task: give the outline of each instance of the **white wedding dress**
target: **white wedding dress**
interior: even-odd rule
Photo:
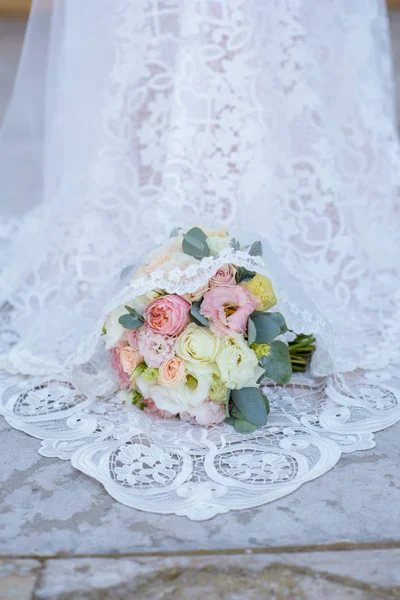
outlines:
[[[1,382],[0,409],[11,425],[42,439],[41,455],[70,459],[75,467],[99,480],[117,500],[140,509],[204,519],[229,510],[259,505],[283,496],[334,467],[342,453],[374,447],[374,433],[400,420],[399,340],[400,336],[400,153],[396,129],[388,25],[384,0],[195,0],[35,0],[12,99],[0,136],[0,348]],[[330,322],[334,338],[329,363],[321,360],[315,373],[325,377],[297,376],[291,386],[271,388],[272,412],[268,427],[247,438],[221,426],[207,430],[176,422],[158,422],[133,408],[121,408],[113,397],[100,400],[85,396],[72,385],[71,361],[92,330],[104,284],[116,273],[155,243],[162,242],[174,226],[201,223],[259,232]],[[293,299],[285,317],[303,331],[311,316]]]

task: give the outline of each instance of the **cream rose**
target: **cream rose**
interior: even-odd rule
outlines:
[[[198,373],[212,373],[216,371],[215,360],[220,344],[220,340],[211,332],[209,328],[190,323],[183,332],[177,339],[175,345],[175,353],[184,360],[186,364],[191,366],[192,370]]]
[[[222,237],[215,235],[216,236],[211,236],[207,238],[207,244],[212,254],[216,255],[220,253],[224,249],[228,247],[232,239],[232,236],[228,236]]]
[[[180,358],[175,356],[161,364],[158,374],[158,379],[160,384],[165,387],[173,387],[182,381],[185,375],[185,366],[183,360]]]
[[[213,380],[211,375],[206,373],[197,376],[193,373],[188,373],[183,381],[174,386],[169,388],[158,385],[150,385],[140,377],[136,380],[138,388],[145,398],[151,398],[159,410],[165,410],[175,415],[182,412],[188,411],[190,408],[198,406],[207,400],[209,396],[210,386]]]
[[[197,289],[196,291],[184,294],[183,297],[188,301],[192,303],[200,301],[208,290],[209,290],[209,286],[208,281],[205,285]]]
[[[242,334],[233,333],[228,337],[224,338],[222,341],[216,357],[216,362],[219,368],[222,380],[224,380],[228,388],[233,389],[239,389],[245,387],[257,387],[257,381],[263,372],[263,370],[258,364],[258,360],[255,353],[248,345]]]
[[[220,404],[216,404],[213,402],[207,401],[196,407],[192,408],[188,411],[180,414],[181,420],[188,422],[194,422],[200,425],[205,426],[215,425],[220,423],[225,420],[225,406]]]
[[[129,375],[131,375],[138,365],[143,362],[143,357],[138,350],[135,350],[129,346],[125,346],[120,351],[120,358],[121,364],[123,371]]]
[[[104,336],[105,346],[106,349],[110,349],[113,347],[118,345],[118,343],[127,337],[127,330],[119,323],[119,319],[122,315],[127,314],[127,310],[123,305],[113,311],[108,315],[104,324],[104,328],[105,332]],[[131,306],[131,303],[128,304]]]
[[[168,261],[163,264],[161,268],[164,272],[164,273],[168,273],[173,270],[178,268],[179,269],[184,270],[191,265],[198,265],[198,260],[191,256],[180,252],[171,252],[168,257]]]

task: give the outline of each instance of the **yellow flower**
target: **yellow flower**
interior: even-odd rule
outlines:
[[[258,297],[259,301],[258,305],[256,306],[256,310],[260,311],[264,311],[270,309],[277,303],[277,299],[274,292],[271,282],[268,278],[257,273],[254,278],[249,281],[244,282],[243,285],[253,294]]]
[[[268,356],[270,351],[270,345],[266,344],[261,344],[253,343],[250,347],[255,353],[259,361],[263,356]]]
[[[148,367],[143,371],[142,376],[145,382],[153,382],[158,378],[159,370],[158,368],[152,368]]]
[[[215,402],[220,403],[224,403],[226,400],[227,389],[226,385],[222,382],[220,378],[213,374],[213,382],[210,387],[209,398]]]

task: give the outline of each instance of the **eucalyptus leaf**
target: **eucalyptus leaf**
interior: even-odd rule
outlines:
[[[259,385],[266,376],[265,372],[261,374],[257,381],[257,382]]]
[[[231,416],[237,419],[245,420],[245,419],[242,413],[235,407],[235,406],[231,408],[230,413]]]
[[[261,366],[265,369],[265,376],[283,385],[289,383],[292,375],[292,368],[288,345],[281,341],[273,341],[268,356],[263,356],[260,361]]]
[[[255,326],[257,334],[256,337],[256,343],[269,343],[277,337],[287,331],[286,323],[282,315],[276,312],[272,312],[268,313],[261,313],[253,314],[251,318]]]
[[[170,239],[179,236],[181,232],[181,228],[177,227],[175,229],[174,227],[170,233]]]
[[[229,417],[230,413],[229,410],[230,398],[231,394],[231,390],[228,388],[227,388],[225,404],[225,413],[226,417]]]
[[[253,242],[248,251],[248,254],[252,256],[262,256],[263,252],[263,249],[262,244],[260,241],[257,241]]]
[[[129,265],[122,269],[122,270],[120,274],[120,280],[124,279],[126,277],[131,274],[136,265]]]
[[[240,243],[236,238],[232,238],[232,240],[230,242],[230,247],[234,249],[233,250],[237,251],[240,250]]]
[[[186,233],[184,234],[182,244],[182,249],[185,254],[192,256],[199,260],[210,255],[210,250],[207,244],[207,237],[205,233],[199,228],[196,227],[191,229]]]
[[[251,318],[249,318],[248,321],[247,331],[248,337],[248,343],[250,347],[256,340],[257,334],[257,332],[256,327],[253,322]]]
[[[236,421],[237,420],[233,417],[228,416],[225,420],[224,422],[230,425],[234,426],[234,425]]]
[[[128,306],[129,305],[124,305],[125,309],[127,310],[129,314],[133,316],[137,319],[141,321],[144,322],[144,318],[134,309]]]
[[[270,412],[270,403],[268,398],[263,392],[263,398],[267,413],[268,416]]]
[[[200,311],[201,302],[196,302],[192,304],[190,311],[190,315],[193,321],[197,324],[205,326],[209,326],[209,322],[208,319],[201,314]]]
[[[239,433],[246,434],[252,433],[258,429],[258,426],[253,424],[248,421],[239,419],[235,419],[234,426],[235,430]]]
[[[142,321],[138,319],[134,316],[130,314],[126,314],[121,316],[118,321],[124,328],[129,329],[135,329],[140,327],[143,325],[143,321]]]
[[[257,387],[250,387],[246,388],[232,390],[231,397],[232,401],[237,409],[239,410],[245,419],[258,426],[266,425],[267,419],[267,414],[263,397],[260,391]]]
[[[256,274],[256,272],[248,270],[244,267],[239,267],[237,271],[237,282],[239,283],[243,282],[248,281],[254,278]]]

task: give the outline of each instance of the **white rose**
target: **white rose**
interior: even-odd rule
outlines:
[[[145,398],[150,396],[159,410],[165,410],[175,415],[181,412],[187,411],[191,408],[199,405],[203,402],[208,399],[209,392],[212,381],[212,376],[208,374],[203,374],[199,376],[192,374],[188,374],[184,381],[171,388],[165,388],[159,385],[149,385],[144,382],[140,376],[136,381],[137,386]]]
[[[256,354],[248,345],[242,334],[232,333],[230,336],[223,339],[216,357],[216,362],[219,368],[222,380],[224,380],[228,388],[233,389],[239,389],[245,387],[257,387],[257,381],[263,372],[263,370],[258,364],[258,360]]]
[[[191,265],[198,264],[198,260],[193,257],[182,252],[171,252],[168,258],[168,261],[162,264],[160,268],[165,272],[168,273],[173,270],[177,268],[184,270]]]
[[[217,371],[215,363],[215,359],[220,345],[220,339],[211,332],[209,328],[190,323],[177,339],[175,345],[176,354],[184,360],[189,370],[193,370],[197,373],[214,373]]]
[[[192,408],[188,411],[180,415],[182,420],[187,421],[194,421],[203,426],[217,425],[226,419],[225,410],[225,406],[208,401],[196,407]]]
[[[155,290],[151,290],[146,293],[136,297],[129,305],[130,306],[137,311],[140,315],[144,315],[145,310],[150,303],[151,302],[161,296],[163,294],[159,291]],[[125,313],[127,312],[125,309]]]
[[[120,390],[116,395],[115,397],[118,403],[119,403],[123,405],[128,405],[132,404],[132,392],[130,392],[126,390]]]
[[[123,315],[128,313],[124,306],[120,306],[109,314],[105,321],[104,326],[106,333],[104,334],[105,348],[109,349],[117,345],[126,335],[127,330],[120,324],[118,320]]]
[[[219,236],[211,236],[207,238],[207,244],[212,254],[218,254],[224,249],[228,247],[232,239],[232,236],[221,237]]]

